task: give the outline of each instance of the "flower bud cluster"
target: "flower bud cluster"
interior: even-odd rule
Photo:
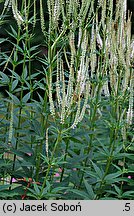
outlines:
[[[24,20],[21,15],[19,11],[18,10],[17,4],[15,0],[12,0],[11,3],[12,7],[12,11],[15,19],[17,22],[18,26],[20,26],[24,21]]]

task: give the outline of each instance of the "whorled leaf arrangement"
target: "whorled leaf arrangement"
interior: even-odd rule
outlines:
[[[133,114],[133,72],[132,63],[134,59],[134,43],[131,38],[131,14],[128,13],[128,17],[126,17],[127,12],[126,8],[127,1],[118,0],[116,3],[115,12],[113,10],[113,0],[98,0],[96,9],[95,6],[96,0],[77,0],[73,1],[55,0],[47,1],[49,17],[49,27],[48,32],[46,32],[43,2],[40,0],[40,19],[42,31],[48,41],[48,61],[49,65],[47,77],[49,93],[50,110],[53,117],[56,118],[56,113],[59,115],[61,124],[64,124],[65,119],[71,114],[74,106],[74,96],[76,95],[77,99],[74,118],[69,128],[75,128],[80,121],[82,121],[87,106],[88,110],[91,104],[88,105],[88,98],[95,96],[98,86],[94,89],[91,88],[90,78],[95,76],[100,77],[107,78],[103,84],[101,89],[100,94],[103,92],[106,97],[112,96],[117,97],[120,90],[120,100],[125,97],[126,91],[129,95],[129,100],[128,111],[121,110],[122,114],[120,117],[121,122],[123,118],[127,118],[127,123],[129,126],[132,122]],[[22,16],[18,9],[17,2],[16,0],[6,0],[4,6],[4,12],[7,7],[11,7],[15,18],[19,26],[25,23],[26,18],[26,14]],[[56,104],[53,98],[52,93],[54,89],[52,80],[54,69],[52,65],[54,61],[54,57],[57,63],[55,91],[57,99]],[[68,41],[61,50],[56,51],[58,45],[64,41],[64,37]],[[34,2],[34,26],[36,22],[36,0]],[[51,39],[54,32],[56,36],[55,40]],[[24,1],[25,8],[27,5],[27,1]],[[109,90],[108,83],[110,84],[111,90]],[[70,52],[70,56],[67,56],[67,52]],[[66,71],[65,64],[68,68]],[[97,49],[100,54],[98,56]]]
[[[59,114],[61,119],[61,123],[64,123],[65,118],[67,118],[71,112],[71,107],[74,100],[74,94],[76,94],[78,98],[77,105],[77,109],[74,122],[71,128],[74,128],[84,115],[88,101],[88,97],[95,96],[96,89],[92,90],[89,79],[95,76],[107,77],[107,80],[103,83],[100,95],[102,91],[106,97],[112,94],[115,98],[120,90],[121,93],[120,98],[121,99],[125,98],[126,91],[129,95],[129,107],[127,113],[127,122],[132,123],[133,109],[133,71],[132,64],[134,57],[134,50],[133,41],[131,38],[131,14],[128,13],[128,17],[126,17],[127,12],[126,7],[127,1],[123,0],[123,5],[121,0],[117,1],[116,6],[116,12],[113,11],[113,0],[106,1],[106,0],[99,1],[96,10],[94,6],[95,1],[65,1],[52,1],[48,1],[49,21],[49,35],[51,38],[51,34],[54,30],[58,33],[56,40],[51,46],[51,52],[53,52],[57,42],[66,36],[68,41],[71,55],[70,59],[68,60],[66,53],[67,46],[64,47],[66,63],[68,66],[68,75],[69,79],[65,83],[65,78],[64,61],[59,53],[57,55],[57,78],[56,85],[57,105],[59,109]],[[52,73],[50,73],[49,91],[50,109],[53,116],[55,115],[55,106],[52,97],[52,93],[53,89],[52,84]],[[83,107],[80,111],[81,103],[81,95],[84,94],[84,102]],[[126,117],[126,113],[122,110],[121,120]],[[99,47],[100,56],[96,53]],[[108,83],[110,84],[111,90],[109,90]],[[89,30],[89,26],[91,26],[91,31]],[[97,18],[101,15],[101,18]],[[44,20],[43,16],[41,20]],[[60,16],[60,22],[58,21]],[[90,71],[90,77],[89,74],[89,69]]]
[[[134,42],[131,35],[131,14],[126,12],[126,8],[127,1],[117,0],[114,12],[113,0],[65,0],[47,0],[47,9],[49,16],[49,26],[46,25],[44,14],[45,14],[44,2],[40,0],[40,22],[42,31],[44,36],[44,42],[47,46],[48,53],[46,58],[47,62],[47,67],[45,75],[47,85],[50,111],[52,117],[52,121],[56,122],[58,130],[58,135],[55,142],[42,187],[41,194],[44,188],[51,169],[52,164],[58,143],[62,140],[61,134],[71,129],[75,129],[82,120],[87,112],[91,121],[90,131],[94,134],[95,128],[95,118],[97,115],[102,116],[104,109],[100,105],[104,98],[110,100],[111,110],[110,115],[114,118],[113,122],[107,121],[106,122],[111,131],[109,142],[110,155],[107,160],[106,169],[100,185],[100,190],[102,189],[104,180],[109,170],[111,160],[116,142],[114,141],[119,137],[120,131],[123,140],[124,148],[127,135],[127,130],[132,125],[133,115],[134,70],[133,66],[134,58]],[[11,8],[15,19],[17,22],[19,29],[23,28],[28,25],[28,21],[27,10],[29,10],[29,1],[23,0],[23,4],[22,11],[19,11],[17,0],[5,0],[4,8],[2,14],[4,14],[7,9]],[[10,122],[9,127],[8,145],[11,143],[13,134],[14,109],[14,100],[10,101],[9,118]],[[49,156],[48,142],[50,125],[46,123],[46,156]],[[36,0],[33,0],[33,27],[36,28]],[[90,145],[87,154],[88,155],[93,142],[93,134],[90,135]],[[38,179],[40,168],[40,155],[39,157],[38,169],[36,177]],[[43,145],[43,137],[44,130],[41,136],[41,145]],[[21,125],[21,121],[19,121],[18,128],[20,129]],[[44,118],[41,124],[45,123]],[[83,175],[80,181],[83,182]],[[20,136],[18,131],[16,136]],[[94,111],[91,110],[94,105]],[[52,96],[55,92],[55,97]]]

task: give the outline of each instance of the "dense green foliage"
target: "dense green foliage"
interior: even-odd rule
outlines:
[[[115,12],[113,12],[113,0],[104,1],[85,0],[65,1],[47,1],[45,5],[35,0],[22,0],[18,6],[16,0],[1,2],[0,26],[1,30],[0,43],[1,47],[0,58],[0,171],[0,199],[35,199],[39,200],[48,199],[83,199],[87,200],[116,199],[134,199],[134,153],[133,116],[133,79],[134,42],[132,41],[130,16],[125,17],[126,12],[121,0],[117,2]]]

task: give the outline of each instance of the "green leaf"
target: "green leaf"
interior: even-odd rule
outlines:
[[[20,100],[14,95],[7,91],[8,95],[10,96],[13,101],[14,104],[16,105],[20,105]]]
[[[120,195],[122,194],[122,190],[116,185],[113,185],[115,189],[115,190],[119,196]]]
[[[110,181],[108,180],[112,181],[110,180],[118,177],[121,175],[122,175],[122,171],[118,171],[115,173],[109,174],[105,177],[105,181]]]
[[[33,148],[30,147],[30,146],[23,143],[23,147],[19,149],[21,150],[20,151],[24,152],[25,153],[29,153],[34,154],[34,152]]]
[[[1,192],[0,194],[0,198],[5,198],[3,199],[12,198],[13,198],[14,200],[15,196],[19,196],[19,193],[15,192],[11,193],[7,192],[9,193],[5,192]]]
[[[117,200],[117,198],[109,197],[105,196],[107,197],[100,198],[100,200]]]
[[[117,192],[110,190],[105,190],[105,192],[109,193],[111,195],[112,194],[118,196]]]
[[[68,187],[57,187],[53,189],[52,188],[51,193],[56,193],[60,191],[68,189]]]
[[[10,24],[11,31],[10,32],[8,31],[9,34],[16,39],[17,38],[18,38],[17,30],[16,32],[15,30]],[[11,32],[12,30],[12,34]]]
[[[23,104],[27,103],[27,102],[30,98],[31,94],[29,91],[22,99],[22,103],[25,103]]]
[[[76,143],[83,143],[83,141],[77,138],[69,136],[71,137],[69,137],[70,139],[71,140]]]
[[[94,169],[97,175],[100,179],[102,179],[104,174],[102,170],[101,172],[101,170],[96,164],[91,161]]]
[[[0,159],[0,168],[4,167],[6,170],[6,168],[10,168],[11,167],[11,163],[13,162],[9,161],[8,160],[8,164],[6,159]]]
[[[33,166],[35,163],[34,155],[33,157],[32,155],[30,156],[27,154],[28,152],[25,153],[19,150],[13,149],[12,148],[12,152],[18,156],[19,157],[18,160],[20,165],[23,166]]]
[[[2,191],[9,188],[11,185],[9,184],[5,185],[0,185],[0,191]]]
[[[9,70],[12,74],[14,79],[17,80],[21,81],[20,80],[20,77],[17,73],[10,69]]]
[[[0,44],[6,41],[8,40],[4,38],[0,38]]]
[[[41,194],[40,193],[40,188],[36,183],[32,184],[34,185],[34,189],[37,195]]]
[[[83,198],[85,200],[90,200],[89,194],[86,193],[86,192],[75,189],[71,189],[68,191],[76,194]]]
[[[30,52],[35,50],[40,46],[38,45],[34,45],[36,46],[32,46],[29,50]]]
[[[134,160],[134,154],[124,153],[124,156],[128,158],[129,159]]]
[[[88,180],[83,179],[84,184],[89,195],[89,198],[92,200],[94,200],[95,196],[95,194],[93,190],[91,185],[86,181]]]
[[[35,191],[34,189],[29,188],[27,189],[29,192],[27,194],[28,197],[32,197],[39,200],[38,196]]]
[[[46,186],[43,190],[43,194],[42,192],[41,196],[45,195],[50,191],[51,187],[50,183],[48,183],[50,182],[46,180]]]
[[[49,158],[47,156],[40,154],[42,159],[42,161],[43,159],[45,163],[48,164],[49,164]]]
[[[11,42],[11,43],[16,49],[18,51],[22,54],[24,55],[24,51],[20,46],[15,43]],[[18,56],[17,57],[18,59]]]
[[[23,81],[24,80],[27,78],[28,74],[27,66],[26,66],[23,72],[21,77]],[[30,75],[30,77],[31,77],[31,76]]]
[[[6,85],[4,84],[8,85],[10,83],[10,79],[9,78],[5,73],[1,72],[0,71],[1,78],[0,76],[1,84]]]
[[[40,122],[36,120],[33,120],[31,123],[31,129],[39,136],[41,136],[41,128],[42,130]]]
[[[112,184],[115,183],[123,182],[122,181],[126,182],[130,182],[132,180],[125,177],[121,177],[119,178],[111,178],[111,181],[110,179],[105,183],[110,185]]]
[[[31,79],[33,79],[37,77],[40,73],[41,72],[37,72],[33,74],[30,75],[32,76],[28,76],[28,80]]]
[[[128,200],[129,197],[133,198],[134,196],[134,191],[127,191],[122,194],[122,198],[127,198]]]
[[[18,80],[14,80],[12,83],[11,91],[13,91],[16,87],[18,84]]]

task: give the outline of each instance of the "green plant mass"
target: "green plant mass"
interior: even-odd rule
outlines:
[[[113,200],[134,199],[134,131],[133,124],[134,60],[133,16],[129,10],[127,1],[117,0],[76,0],[72,1],[58,0],[45,1],[41,0],[2,0],[0,4],[0,199],[33,200]]]

